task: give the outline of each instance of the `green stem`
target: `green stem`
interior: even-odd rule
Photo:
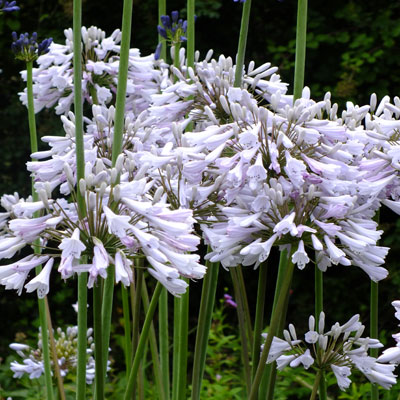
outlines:
[[[103,379],[105,379],[107,372],[107,364],[109,348],[110,337],[111,327],[111,322],[113,303],[114,286],[115,276],[115,265],[110,265],[107,272],[107,276],[104,283],[103,298],[101,311],[102,323],[102,343],[103,351],[102,349],[103,361]]]
[[[158,282],[148,309],[143,326],[136,352],[134,358],[127,385],[126,391],[124,396],[124,400],[130,400],[132,396],[134,387],[134,383],[136,379],[139,366],[147,339],[151,323],[158,301],[162,288],[162,284]]]
[[[370,298],[370,337],[378,339],[378,298],[379,286],[377,282],[371,281]],[[377,384],[371,384],[371,400],[379,400],[379,392]],[[371,349],[370,352],[371,356],[376,358],[378,355],[378,349]]]
[[[73,0],[73,47],[74,51],[73,56],[74,84],[74,103],[75,125],[76,166],[77,170],[77,187],[78,185],[77,195],[78,209],[80,218],[84,217],[86,212],[85,199],[82,195],[79,189],[79,183],[80,179],[84,179],[85,157],[84,151],[83,130],[83,106],[81,80],[82,82],[82,72],[81,55],[82,51],[81,38],[81,21],[82,17],[81,8],[81,0]]]
[[[86,370],[87,338],[87,273],[86,272],[78,274],[78,340],[77,349],[78,353],[77,370],[77,379],[76,400],[84,400],[86,397]]]
[[[261,341],[261,336],[264,319],[265,305],[265,301],[267,278],[267,262],[260,264],[259,273],[257,294],[256,311],[254,329],[254,335],[252,353],[252,377],[254,377],[258,363],[260,355]]]
[[[315,314],[316,326],[318,326],[320,313],[323,311],[323,272],[319,269],[317,265],[315,265]],[[319,392],[319,398],[322,400],[327,400],[327,390],[325,376],[324,372],[320,369]],[[320,349],[316,350],[320,352]]]
[[[104,376],[103,372],[104,368],[103,366],[104,362],[102,336],[102,322],[101,315],[102,293],[102,289],[100,283],[94,285],[93,292],[93,326],[94,330],[95,352],[95,395],[96,400],[100,400],[104,399]]]
[[[178,350],[179,344],[179,337],[180,329],[179,331],[180,307],[180,300],[178,297],[174,297],[174,316],[173,327],[174,325],[173,332],[173,357],[172,380],[172,400],[177,400],[178,388],[179,364]]]
[[[188,328],[189,306],[189,286],[188,286],[185,293],[181,295],[180,299],[178,299],[180,304],[179,311],[179,323],[178,327],[179,331],[179,337],[177,349],[178,370],[178,378],[176,382],[177,385],[176,400],[186,400],[187,380],[188,336]],[[184,280],[189,283],[188,279]],[[173,327],[176,329],[176,326]]]
[[[162,43],[161,55],[159,56],[165,61],[167,61],[167,44],[165,39],[160,35],[158,35],[158,39],[159,43]],[[161,17],[162,15],[166,15],[166,0],[158,0],[158,9],[159,23],[161,26]]]
[[[277,371],[275,362],[274,362],[267,365],[263,374],[259,392],[260,398],[264,398],[270,400],[274,398],[275,387]],[[280,254],[279,266],[278,267],[278,272],[275,289],[273,304],[271,314],[271,318],[275,312],[278,299],[279,295],[281,291],[283,282],[287,272],[288,262],[288,254],[287,250],[283,250]],[[287,296],[281,315],[280,315],[278,328],[276,336],[281,338],[285,323],[289,299]]]
[[[256,372],[252,385],[249,400],[256,400],[260,383],[266,363],[272,342],[274,336],[276,336],[280,322],[282,313],[283,313],[286,301],[289,294],[289,290],[294,268],[294,264],[292,263],[289,255],[288,259],[288,263],[285,276],[284,276],[281,289],[279,296],[277,300],[276,307],[272,315],[271,321],[268,333]]]
[[[169,399],[170,384],[169,377],[169,343],[168,320],[168,291],[163,287],[160,297],[159,302],[159,332],[160,354],[160,360],[162,375],[162,380],[165,394],[167,399]]]
[[[81,6],[81,0],[73,0],[73,45],[74,95],[75,127],[76,162],[77,176],[77,186],[79,186],[79,181],[84,178],[84,171],[85,161],[83,137],[83,109],[81,81],[82,81],[82,74],[81,55],[82,51],[81,38],[81,21],[82,17]],[[78,276],[78,338],[77,383],[76,396],[77,400],[83,400],[86,396],[86,371],[87,327],[87,273],[80,273]],[[80,219],[86,215],[85,199],[78,188],[77,193],[78,212]]]
[[[132,14],[133,0],[124,0],[122,22],[122,30],[121,45],[119,65],[117,90],[115,114],[114,135],[112,149],[112,164],[114,167],[118,157],[122,150],[124,124],[125,104],[127,83],[129,59],[129,53],[131,33],[131,26]]]
[[[245,309],[243,299],[243,293],[241,293],[238,275],[237,267],[235,267],[230,269],[232,279],[234,287],[235,299],[237,303],[237,312],[239,323],[239,329],[241,340],[242,359],[244,368],[246,388],[248,394],[250,392],[251,384],[250,359],[249,361],[249,339],[246,333],[246,322]]]
[[[48,335],[48,326],[46,316],[45,299],[38,299],[38,305],[40,322],[42,337],[42,347],[44,364],[47,399],[52,400],[53,398],[53,392],[51,370],[51,365]],[[36,125],[34,108],[33,85],[33,62],[27,62],[27,88],[28,110],[28,119],[30,138],[30,143],[31,153],[38,152]],[[33,201],[37,201],[39,199],[34,187],[34,182],[32,177],[32,195]],[[35,254],[40,254],[40,248],[36,242],[34,249]],[[36,267],[36,274],[40,273],[42,267]],[[37,213],[35,213],[34,217],[38,217]]]
[[[234,86],[239,87],[241,86],[243,69],[244,65],[246,47],[250,15],[251,5],[251,0],[248,0],[243,3],[243,7],[239,40],[237,54],[235,75]]]
[[[132,358],[131,326],[130,308],[129,301],[129,292],[125,286],[121,285],[121,293],[123,308],[124,327],[125,355],[126,375],[128,379],[129,373],[129,366],[131,362]]]
[[[36,125],[34,108],[33,85],[33,62],[31,61],[26,63],[27,71],[27,89],[28,111],[28,118],[30,137],[30,142],[31,152],[33,153],[38,151]]]
[[[164,389],[162,378],[162,373],[159,356],[157,345],[156,335],[154,326],[153,322],[151,322],[149,339],[151,355],[152,355],[153,367],[153,371],[155,379],[157,390],[158,396],[157,398],[161,400],[166,400],[166,395]],[[149,297],[145,281],[143,278],[142,293],[142,297],[143,305],[145,313],[147,313],[149,308]]]
[[[217,286],[219,269],[219,263],[212,263],[208,261],[206,262],[207,272],[203,280],[202,290],[196,338],[194,354],[192,381],[192,400],[200,400],[201,385],[204,373],[205,364],[208,340],[211,324]]]
[[[144,260],[141,258],[137,258],[135,260],[136,272],[136,276],[135,287],[133,290],[133,285],[131,285],[131,289],[133,292],[131,296],[133,304],[132,305],[132,357],[135,354],[137,349],[139,338],[140,313],[141,307],[141,296],[143,280],[144,269]],[[133,384],[132,392],[133,392],[132,398],[134,399],[136,395],[136,380]],[[130,370],[133,359],[131,359],[128,370]]]
[[[64,390],[63,379],[61,375],[57,354],[56,345],[54,337],[50,311],[48,300],[47,296],[44,297],[46,315],[47,327],[48,325],[49,339],[50,347],[53,361],[53,365],[57,381],[58,390],[59,392],[60,400],[66,400],[66,396]]]
[[[50,354],[49,348],[48,327],[46,321],[46,313],[44,299],[38,299],[39,310],[40,324],[41,328],[42,344],[43,358],[45,362],[44,366],[45,370],[45,374],[46,394],[48,400],[53,399],[53,388],[51,371]],[[40,268],[38,273],[37,271],[36,274],[40,273]]]
[[[195,40],[195,0],[187,0],[187,50],[186,54],[187,60],[187,67],[194,67]]]
[[[294,82],[294,101],[301,97],[302,92],[304,85],[304,75],[305,67],[306,47],[307,23],[307,8],[308,0],[298,0],[297,28],[296,33],[296,48]]]
[[[318,389],[320,382],[322,371],[320,370],[319,369],[315,379],[312,391],[310,398],[310,400],[315,400],[318,392]]]

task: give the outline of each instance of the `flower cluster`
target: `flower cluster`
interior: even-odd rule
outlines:
[[[17,361],[12,361],[10,367],[14,374],[14,378],[20,378],[26,374],[32,379],[39,379],[44,372],[44,365],[42,351],[42,343],[41,334],[39,330],[38,347],[35,349],[26,344],[18,343],[14,343],[10,344],[10,348],[15,351],[22,359],[22,363]],[[56,353],[61,375],[63,378],[71,374],[76,374],[77,362],[77,340],[78,326],[69,327],[64,330],[60,328],[56,329],[55,342]],[[95,372],[95,362],[93,357],[94,347],[92,335],[93,331],[90,327],[87,332],[87,339],[88,347],[87,351],[88,357],[86,367],[86,380],[87,384],[93,383]]]
[[[82,87],[84,101],[92,105],[113,103],[115,100],[118,75],[121,32],[117,29],[109,37],[99,28],[93,26],[88,28],[82,26],[82,64],[83,68]],[[73,70],[72,66],[73,52],[73,36],[72,29],[65,29],[66,44],[51,43],[47,54],[42,55],[37,59],[38,67],[33,69],[33,85],[35,112],[38,112],[44,108],[55,108],[57,114],[67,114],[73,102]],[[160,70],[155,70],[153,63],[153,56],[141,57],[138,49],[130,49],[129,61],[126,107],[128,111],[132,111],[137,115],[148,107],[151,95],[158,92],[162,74]],[[26,89],[20,95],[21,101],[27,105]],[[26,81],[26,71],[22,71],[21,75]]]
[[[52,38],[45,39],[39,43],[37,41],[37,34],[35,31],[30,37],[28,33],[22,34],[18,37],[17,33],[13,31],[12,36],[13,41],[11,45],[11,48],[17,59],[27,62],[32,62],[40,56],[45,54],[49,52],[49,47],[52,42]]]
[[[304,341],[298,339],[295,328],[291,323],[288,330],[284,330],[284,339],[274,337],[272,343],[267,363],[276,361],[278,370],[282,370],[285,366],[296,367],[301,365],[306,369],[312,367],[317,370],[331,370],[334,374],[341,390],[347,389],[351,382],[349,378],[353,367],[358,370],[371,382],[380,385],[387,390],[396,383],[396,376],[393,372],[396,365],[386,364],[387,361],[382,360],[382,356],[377,359],[368,355],[368,349],[384,347],[377,339],[363,338],[362,334],[365,327],[359,322],[359,315],[355,315],[343,325],[335,323],[328,332],[324,332],[325,322],[325,314],[320,312],[318,327],[315,326],[315,320],[313,316],[309,316],[309,330],[304,336]],[[262,335],[266,337],[267,333]]]
[[[35,108],[56,106],[64,126],[65,136],[46,136],[41,139],[51,148],[31,155],[38,161],[26,164],[33,176],[40,201],[34,202],[13,196],[3,196],[2,203],[6,210],[1,220],[0,258],[10,258],[39,238],[43,251],[42,255],[29,255],[10,265],[0,267],[0,281],[6,288],[36,290],[43,296],[48,290],[48,283],[54,260],[59,260],[59,271],[63,280],[83,271],[90,272],[89,286],[93,286],[99,276],[105,278],[109,265],[115,265],[116,280],[128,285],[132,279],[131,272],[135,259],[146,257],[150,266],[149,271],[173,293],[178,295],[184,292],[187,285],[180,277],[199,279],[206,273],[197,256],[189,253],[197,250],[200,232],[212,250],[207,257],[213,262],[220,261],[224,267],[257,266],[268,258],[273,246],[289,248],[292,262],[301,270],[310,262],[309,251],[316,252],[316,263],[323,272],[332,265],[358,266],[375,282],[385,278],[389,272],[382,267],[388,248],[377,245],[382,233],[373,218],[382,203],[400,213],[399,150],[400,99],[395,98],[392,105],[387,97],[377,104],[376,96],[371,96],[371,104],[359,107],[349,102],[345,111],[338,117],[338,105],[332,104],[329,92],[320,102],[312,101],[308,87],[304,89],[301,98],[295,101],[269,62],[256,68],[253,61],[243,73],[242,87],[234,87],[235,66],[231,58],[222,56],[215,60],[210,50],[203,61],[196,51],[194,68],[185,67],[185,50],[180,48],[180,68],[155,61],[154,56],[141,58],[137,49],[131,49],[122,154],[113,168],[111,161],[115,110],[113,105],[118,65],[120,32],[116,31],[108,38],[99,28],[82,29],[84,75],[82,84],[86,101],[92,105],[92,116],[85,117],[85,178],[77,182],[76,175],[74,115],[69,110],[72,100],[72,30],[66,30],[66,45],[52,44],[48,53],[38,58],[39,67],[34,72]],[[174,12],[171,17],[163,17],[163,26],[176,34],[186,26]],[[41,263],[47,263],[41,275],[25,285],[29,271]],[[76,199],[78,191],[86,198],[86,212],[82,216],[77,213]],[[40,211],[40,217],[33,217],[35,211]]]

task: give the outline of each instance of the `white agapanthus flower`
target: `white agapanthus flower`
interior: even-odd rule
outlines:
[[[312,368],[317,371],[331,369],[335,376],[340,390],[346,390],[351,384],[350,376],[353,368],[358,369],[370,382],[378,384],[387,390],[396,383],[395,366],[387,363],[390,359],[385,359],[385,352],[378,359],[368,356],[368,348],[380,348],[384,346],[376,339],[365,338],[361,337],[365,327],[359,322],[359,315],[355,315],[343,325],[336,323],[325,333],[325,314],[320,312],[318,327],[315,326],[315,317],[309,316],[309,330],[304,336],[304,341],[298,339],[294,326],[290,324],[289,329],[284,331],[284,340],[274,337],[267,363],[276,361],[278,370],[281,370],[287,366],[295,368],[301,365],[306,369]],[[268,335],[263,333],[264,338]]]

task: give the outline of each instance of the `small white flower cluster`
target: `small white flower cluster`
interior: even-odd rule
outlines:
[[[284,340],[274,336],[268,357],[267,364],[276,361],[279,371],[288,366],[295,368],[301,365],[306,369],[312,367],[317,370],[327,371],[330,369],[334,374],[340,389],[345,391],[350,385],[351,381],[349,377],[353,368],[358,370],[371,382],[379,385],[386,389],[390,389],[396,382],[396,376],[393,372],[396,366],[392,364],[387,364],[388,360],[383,360],[384,354],[377,359],[368,355],[368,349],[384,347],[377,339],[365,338],[361,337],[365,327],[359,320],[359,315],[354,315],[349,321],[342,325],[335,323],[328,332],[324,332],[325,322],[325,315],[321,311],[317,329],[314,316],[309,316],[309,330],[304,336],[304,341],[298,339],[294,325],[290,324],[288,330],[284,330]],[[262,334],[266,338],[268,334]]]
[[[25,344],[17,343],[10,344],[10,348],[15,351],[22,358],[22,362],[12,361],[10,367],[14,373],[13,378],[20,378],[26,374],[32,379],[38,379],[44,372],[44,364],[42,356],[42,343],[41,334],[39,330],[38,348],[35,349]],[[76,374],[77,362],[77,340],[78,326],[67,327],[65,331],[60,328],[56,329],[55,342],[56,352],[61,376],[65,377],[71,374]],[[88,345],[87,354],[88,356],[86,366],[86,380],[87,384],[93,383],[95,375],[95,362],[93,357],[94,347],[93,336],[92,338],[93,329],[89,328],[87,332],[87,339]],[[108,362],[108,370],[109,368],[109,360]]]
[[[118,28],[107,38],[105,32],[96,27],[92,26],[88,28],[82,27],[82,58],[83,69],[82,90],[84,99],[90,104],[109,104],[115,98],[118,75],[121,33]],[[73,102],[73,69],[72,65],[73,53],[73,33],[71,28],[64,30],[66,41],[65,45],[52,43],[47,54],[40,56],[37,61],[39,67],[33,69],[33,85],[35,113],[45,108],[50,108],[54,106],[57,114],[66,114],[70,109]],[[139,113],[148,107],[151,94],[157,93],[161,74],[160,70],[155,70],[153,56],[141,57],[138,49],[131,49],[129,56],[129,67],[127,89],[127,108],[134,112]],[[26,89],[19,95],[23,104],[27,105],[27,94]],[[26,71],[20,73],[25,81],[27,77]]]

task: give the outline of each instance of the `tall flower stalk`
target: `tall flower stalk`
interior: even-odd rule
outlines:
[[[251,6],[251,0],[248,0],[244,2],[243,6],[241,24],[239,36],[238,48],[237,53],[236,67],[234,85],[236,87],[240,87],[241,85],[245,56],[247,40],[249,23]]]
[[[81,38],[82,5],[80,0],[74,0],[73,5],[73,46],[74,52],[73,56],[74,74],[74,97],[75,131],[76,161],[77,175],[77,186],[83,178],[84,180],[84,169],[85,161],[83,137],[83,112],[82,87]],[[86,357],[87,335],[87,272],[82,272],[78,274],[78,354],[77,377],[77,385],[76,396],[77,400],[82,400],[86,398]],[[77,191],[78,214],[82,219],[86,212],[85,200],[80,190]]]
[[[51,371],[50,351],[49,347],[48,326],[46,316],[46,310],[45,299],[38,298],[38,303],[40,323],[42,335],[42,342],[45,376],[47,400],[53,400],[53,389]],[[26,63],[27,67],[27,86],[28,108],[28,115],[31,149],[31,153],[34,153],[38,151],[37,137],[35,115],[34,107],[33,88],[32,69],[33,71],[33,61],[29,61]],[[32,197],[33,201],[38,201],[39,199],[38,195],[33,185],[33,179],[32,181]],[[34,248],[35,254],[40,254],[40,248],[37,242]],[[37,276],[41,271],[41,266],[37,266],[36,271]]]
[[[297,26],[296,33],[296,43],[295,62],[294,85],[294,101],[300,97],[304,86],[304,77],[305,67],[306,47],[307,23],[307,10],[308,0],[298,0]]]
[[[203,282],[198,321],[198,327],[196,337],[192,375],[192,400],[200,400],[201,385],[204,373],[205,364],[209,334],[211,324],[217,286],[219,269],[220,267],[219,263],[206,262],[207,272],[204,278]]]

